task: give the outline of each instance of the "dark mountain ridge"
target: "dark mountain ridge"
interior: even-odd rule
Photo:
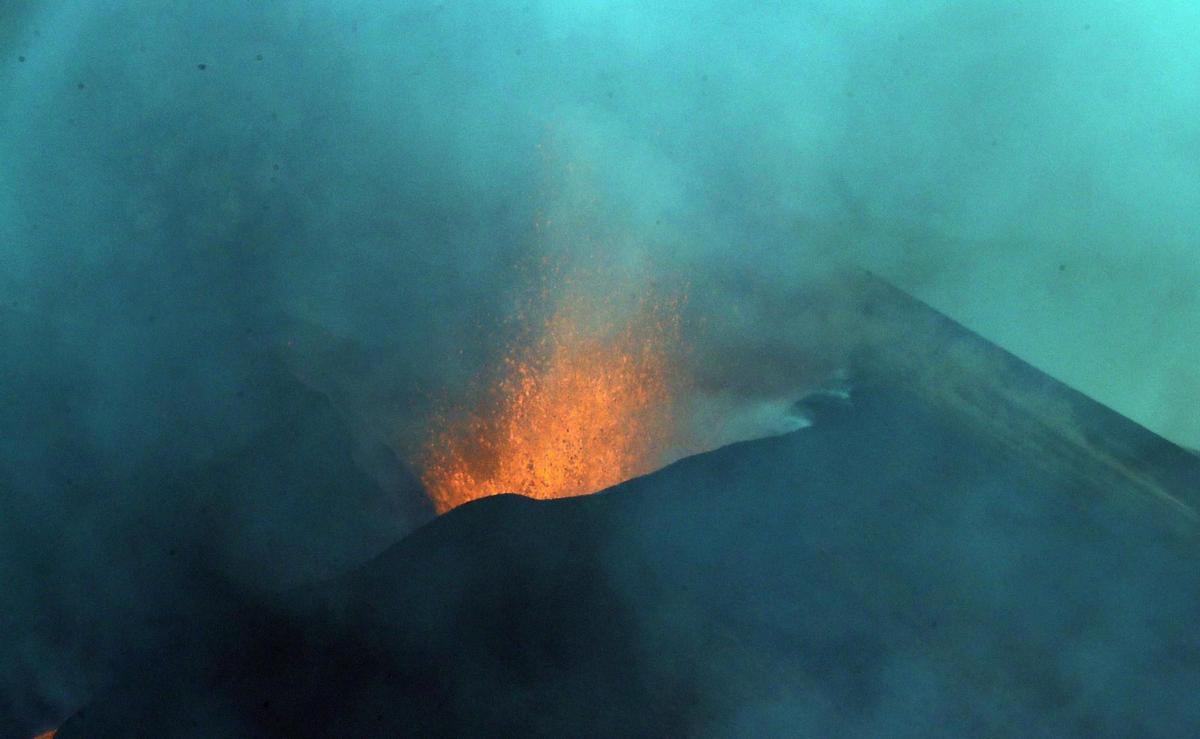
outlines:
[[[863,327],[849,375],[851,400],[812,399],[813,427],[698,455],[592,496],[541,503],[512,495],[481,499],[435,519],[377,557],[342,576],[277,597],[217,584],[209,601],[224,604],[209,619],[179,624],[175,642],[129,665],[112,689],[66,723],[59,736],[481,736],[485,735],[1182,736],[1200,733],[1200,704],[1192,696],[1200,675],[1200,577],[1196,513],[1200,460],[1074,391],[891,288],[862,276],[857,292]]]

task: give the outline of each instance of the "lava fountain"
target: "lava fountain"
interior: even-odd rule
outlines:
[[[592,493],[656,469],[668,461],[674,439],[674,402],[680,390],[678,301],[641,297],[622,309],[613,298],[598,298],[574,281],[566,286],[543,322],[505,356],[502,370],[486,392],[480,410],[436,419],[426,447],[423,480],[437,512],[442,513],[474,499],[502,493],[518,493],[542,500]]]

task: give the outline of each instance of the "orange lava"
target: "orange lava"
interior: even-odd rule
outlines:
[[[51,730],[44,733],[33,738],[35,739],[53,739],[56,735],[56,730]]]
[[[605,301],[581,297],[578,293],[566,296],[530,341],[508,354],[501,376],[488,393],[482,410],[437,423],[426,450],[423,481],[439,514],[474,499],[502,493],[519,493],[538,499],[560,498],[595,492],[662,466],[671,435],[673,399],[677,389],[676,351],[679,329],[678,310],[673,302],[653,305],[644,300],[630,310],[616,310]]]

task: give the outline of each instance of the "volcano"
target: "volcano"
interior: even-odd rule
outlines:
[[[590,496],[545,501],[504,494],[475,500],[438,517],[373,560],[341,576],[269,600],[213,584],[211,616],[178,625],[175,638],[123,666],[114,685],[64,724],[58,737],[159,736],[905,736],[1184,736],[1200,734],[1200,636],[1200,539],[1200,459],[1046,376],[888,285],[863,277],[855,287],[863,331],[846,372],[853,387],[850,400],[817,395],[798,401],[812,427],[700,454]]]

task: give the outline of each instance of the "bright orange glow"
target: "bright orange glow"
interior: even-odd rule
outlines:
[[[53,739],[56,735],[56,730],[51,730],[46,732],[33,738],[35,739]]]
[[[643,299],[636,307],[618,311],[607,301],[582,296],[583,291],[568,287],[558,306],[527,344],[508,353],[501,376],[488,393],[484,411],[471,413],[455,420],[439,419],[427,447],[423,481],[439,514],[479,497],[515,492],[543,500],[596,492],[617,483],[648,472],[663,464],[672,432],[672,403],[678,388],[675,353],[680,325],[675,303],[653,304]]]

